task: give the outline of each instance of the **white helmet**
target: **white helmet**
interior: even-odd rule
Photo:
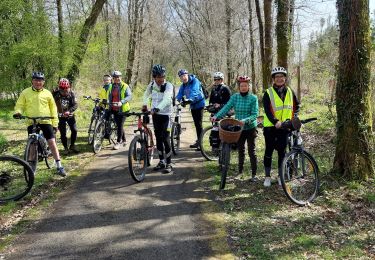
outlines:
[[[271,77],[272,77],[276,74],[282,73],[283,74],[286,76],[287,76],[287,70],[283,67],[276,67],[272,69],[271,73]]]
[[[215,72],[213,75],[214,79],[224,79],[224,74],[221,72]]]
[[[112,76],[113,77],[117,77],[122,75],[123,74],[119,71],[113,71]]]

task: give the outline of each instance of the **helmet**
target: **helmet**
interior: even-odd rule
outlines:
[[[158,64],[156,65],[154,65],[152,69],[152,75],[153,77],[160,76],[165,76],[166,70],[162,65]]]
[[[32,75],[32,79],[39,79],[44,80],[45,78],[44,74],[41,72],[33,72]]]
[[[68,79],[64,78],[61,78],[59,82],[59,89],[63,89],[62,90],[70,88],[70,84]]]
[[[239,76],[237,79],[238,83],[245,82],[249,82],[250,80],[251,79],[247,76]]]
[[[118,77],[122,75],[123,74],[119,71],[113,71],[112,76],[113,77]]]
[[[283,67],[276,67],[272,69],[271,73],[271,77],[272,77],[276,74],[282,73],[283,74],[286,76],[287,76],[287,70]]]
[[[178,75],[179,77],[185,74],[188,74],[188,71],[185,69],[181,69],[178,71]]]
[[[214,79],[224,79],[224,74],[221,72],[215,72],[213,75]]]
[[[103,79],[106,78],[112,79],[111,75],[107,74],[104,74],[106,75],[103,75]]]

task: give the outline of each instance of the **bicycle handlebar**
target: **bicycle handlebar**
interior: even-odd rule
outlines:
[[[16,119],[24,119],[39,120],[37,119],[43,120],[54,119],[54,117],[43,116],[37,117],[30,117],[21,115],[17,116],[18,115],[13,115],[13,118]]]
[[[302,120],[301,121],[302,124],[304,124],[314,121],[318,120],[317,119],[315,116],[314,118],[310,118]]]
[[[126,116],[135,116],[150,115],[151,113],[151,111],[147,111],[143,112],[128,112],[122,113]]]

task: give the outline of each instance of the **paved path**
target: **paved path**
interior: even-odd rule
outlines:
[[[101,151],[94,163],[85,169],[89,173],[79,183],[60,198],[34,227],[24,234],[16,241],[11,254],[6,254],[4,259],[53,259],[57,258],[70,259],[203,259],[212,257],[209,243],[212,232],[202,220],[200,215],[201,209],[200,204],[205,203],[204,194],[196,189],[199,180],[194,177],[194,170],[199,170],[202,164],[202,157],[200,153],[187,148],[194,138],[194,129],[189,126],[183,134],[182,152],[174,161],[174,174],[149,173],[143,183],[136,184],[131,178],[127,169],[127,147],[119,151],[114,151],[109,148]],[[131,139],[128,134],[128,143]],[[158,160],[153,160],[155,165]]]

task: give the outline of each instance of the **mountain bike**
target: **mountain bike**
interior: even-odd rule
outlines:
[[[171,147],[174,155],[178,155],[178,154],[180,150],[180,142],[181,142],[180,138],[182,129],[181,124],[181,112],[182,108],[181,107],[181,103],[177,103],[179,104],[176,104],[176,113],[174,118],[174,122],[172,123],[171,132],[170,139],[171,137]]]
[[[149,167],[153,161],[154,147],[153,134],[151,130],[147,126],[150,120],[149,117],[150,111],[145,112],[128,112],[124,114],[127,116],[134,116],[138,117],[137,122],[137,129],[133,131],[136,134],[132,140],[129,147],[128,156],[128,163],[129,171],[131,176],[136,182],[140,182],[144,180],[148,165]]]
[[[34,173],[32,169],[29,164],[25,161],[17,157],[8,155],[2,155],[0,158],[0,203],[2,203],[13,200],[18,200],[25,196],[31,189],[34,183]]]
[[[104,112],[104,108],[100,107],[99,104],[101,100],[98,98],[93,99],[91,96],[84,96],[84,99],[88,100],[92,100],[94,103],[94,107],[92,113],[88,130],[88,143],[90,146],[93,142],[94,138],[94,133],[96,125],[99,119]]]
[[[44,161],[48,169],[50,169],[54,166],[55,162],[51,151],[49,147],[46,139],[41,132],[40,126],[38,124],[38,120],[44,120],[53,119],[53,117],[30,117],[20,115],[22,116],[15,117],[15,119],[29,119],[33,121],[31,134],[29,134],[24,154],[24,160],[28,162],[31,168],[35,174],[37,167],[37,163],[43,161]]]
[[[319,191],[319,169],[314,157],[304,149],[303,142],[300,131],[301,126],[309,122],[317,120],[317,118],[311,118],[304,120],[300,120],[296,117],[289,121],[283,122],[282,128],[287,129],[292,129],[288,137],[288,146],[290,147],[290,151],[285,156],[282,165],[282,172],[280,178],[283,189],[286,195],[290,200],[298,205],[303,206],[312,202],[316,197]]]
[[[117,141],[117,126],[113,114],[110,114],[109,118],[107,120],[107,116],[105,112],[104,112],[102,113],[101,113],[99,118],[96,124],[94,132],[92,145],[93,151],[95,154],[99,153],[102,147],[103,141],[106,137],[108,139],[110,143],[115,144]]]

